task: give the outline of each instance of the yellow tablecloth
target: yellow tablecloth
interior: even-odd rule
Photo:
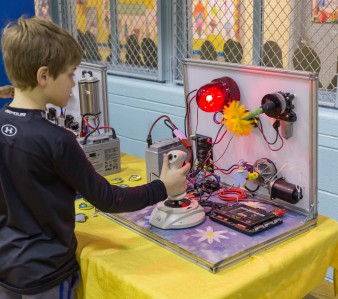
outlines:
[[[87,222],[76,224],[76,233],[78,240],[78,246],[77,255],[81,268],[82,281],[77,289],[78,299],[97,299],[124,298],[131,299],[154,298],[158,299],[165,298],[209,298],[241,298],[245,299],[264,298],[269,299],[273,298],[300,299],[322,282],[329,266],[334,268],[335,288],[338,292],[338,224],[335,220],[322,216],[318,216],[318,225],[314,228],[273,247],[252,256],[215,274],[211,273],[197,265],[101,215],[92,216],[94,210],[82,211],[88,215]],[[122,172],[108,177],[110,179],[121,177],[125,183],[131,186],[146,183],[145,161],[132,156],[122,154]],[[142,181],[128,181],[131,174],[141,175]],[[78,199],[76,206],[83,201]]]

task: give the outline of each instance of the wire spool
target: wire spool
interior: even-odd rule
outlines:
[[[221,200],[233,202],[237,202],[241,200],[243,200],[247,198],[247,195],[245,191],[239,188],[232,187],[228,189],[220,189],[218,195]]]

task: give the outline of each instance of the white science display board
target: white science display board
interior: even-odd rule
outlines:
[[[183,67],[184,73],[184,84],[188,114],[187,126],[191,135],[201,134],[210,137],[214,142],[216,138],[219,143],[213,145],[212,152],[215,165],[215,174],[220,175],[221,180],[232,186],[234,182],[234,176],[218,169],[226,170],[233,165],[245,161],[253,165],[262,158],[272,162],[276,168],[276,172],[271,179],[281,178],[286,182],[302,191],[302,198],[294,205],[276,198],[274,200],[283,204],[294,210],[313,218],[317,216],[317,89],[318,79],[317,74],[305,72],[233,64],[192,60],[186,60]],[[239,136],[228,130],[222,139],[223,132],[229,128],[224,125],[221,131],[223,117],[222,112],[216,113],[205,112],[198,107],[196,99],[196,93],[201,87],[215,79],[224,77],[229,77],[237,83],[240,93],[239,106],[243,105],[248,112],[262,106],[263,97],[280,92],[293,95],[291,110],[297,120],[291,122],[285,121],[280,121],[279,134],[281,134],[281,127],[286,126],[288,137],[277,136],[276,130],[273,126],[276,119],[264,113],[258,115],[260,127],[254,127],[248,135]],[[265,187],[260,187],[256,193],[271,198],[270,182],[266,182]],[[257,185],[249,181],[248,185],[252,190]],[[290,185],[286,184],[285,189]]]
[[[193,197],[205,208],[206,216],[203,222],[191,227],[180,229],[164,229],[151,224],[150,219],[155,206],[147,207],[139,211],[126,213],[102,213],[107,217],[123,225],[215,274],[219,271],[265,249],[282,242],[316,225],[317,217],[317,93],[318,79],[317,74],[269,68],[193,60],[186,60],[183,65],[186,103],[186,131],[193,145],[194,160],[192,165],[200,171],[188,176],[189,188],[193,187]],[[199,180],[210,180],[214,182],[216,177],[221,188],[213,192],[197,193]],[[254,121],[254,125],[246,130],[247,135],[237,134],[230,124],[229,120],[242,124],[243,119]],[[224,192],[234,190],[246,193],[244,198],[236,195],[226,199],[219,196]],[[171,209],[173,215],[176,208],[181,213],[193,211],[193,206],[188,204]],[[222,78],[222,88],[217,88],[211,92],[209,82]],[[280,215],[273,220],[263,221],[268,210]],[[216,98],[222,99],[216,109],[207,109]],[[238,113],[241,108],[228,110],[234,102],[243,108],[242,114]],[[225,91],[233,101],[223,104]],[[209,241],[208,236],[216,237],[215,242]],[[250,117],[245,119],[244,115],[248,110]],[[238,204],[241,199],[245,204]],[[161,217],[165,214],[154,214]]]

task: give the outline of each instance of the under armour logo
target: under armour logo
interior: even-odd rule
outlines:
[[[6,135],[7,136],[14,136],[17,132],[17,128],[12,125],[8,124],[1,126],[1,130],[2,134]]]

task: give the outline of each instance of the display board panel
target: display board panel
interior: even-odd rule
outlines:
[[[273,199],[296,211],[306,214],[313,214],[309,218],[317,216],[317,91],[318,79],[317,74],[307,72],[239,65],[235,64],[192,60],[187,59],[184,64],[184,84],[188,114],[187,126],[191,135],[201,134],[219,140],[226,128],[219,132],[223,118],[221,113],[209,113],[198,108],[195,97],[197,92],[201,87],[215,79],[225,77],[229,77],[237,83],[240,93],[240,100],[239,105],[244,105],[246,110],[252,110],[261,107],[263,97],[269,94],[274,94],[280,92],[294,95],[292,111],[296,114],[296,121],[290,123],[284,121],[284,125],[291,125],[292,132],[289,138],[281,138],[277,136],[273,125],[276,119],[268,116],[264,113],[258,116],[263,132],[256,127],[251,130],[249,136],[240,136],[228,131],[219,143],[213,145],[213,160],[217,166],[215,172],[225,182],[231,186],[234,184],[234,175],[226,175],[217,169],[227,169],[238,162],[245,161],[253,164],[260,159],[265,158],[273,162],[276,167],[277,172],[273,179],[282,178],[291,185],[295,185],[297,189],[301,188],[303,198],[296,205],[277,199]],[[266,197],[270,197],[269,184],[265,187],[260,187],[257,193]],[[255,184],[249,183],[251,189],[255,188]],[[272,145],[267,142],[273,143],[277,139],[276,143]]]

